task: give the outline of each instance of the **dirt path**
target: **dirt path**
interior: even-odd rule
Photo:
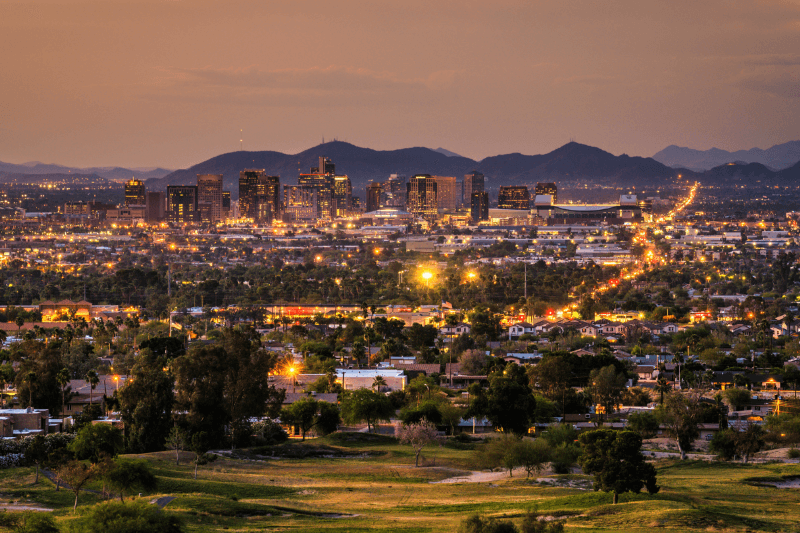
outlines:
[[[472,483],[493,482],[509,478],[509,472],[506,470],[497,472],[483,471],[474,471],[466,476],[457,476],[438,481],[430,482],[432,484]],[[520,468],[512,470],[519,475],[524,475],[524,469]]]

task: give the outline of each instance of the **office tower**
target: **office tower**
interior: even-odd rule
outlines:
[[[419,216],[429,220],[435,219],[438,213],[437,200],[437,185],[436,180],[431,176],[426,174],[424,175],[416,175],[411,178],[407,185],[407,196],[406,203],[408,212],[416,216]]]
[[[471,206],[472,194],[476,192],[483,192],[485,188],[485,179],[483,174],[476,171],[470,173],[465,175],[463,181],[463,188],[462,197],[463,205],[467,206]]]
[[[202,222],[217,223],[223,219],[222,212],[222,197],[223,175],[219,174],[197,174],[198,200],[201,215]]]
[[[307,174],[300,174],[298,178],[298,184],[301,185],[311,187],[317,192],[317,213],[316,218],[330,219],[335,215],[334,200],[334,176],[329,174],[313,173]]]
[[[383,206],[401,209],[405,209],[406,205],[406,197],[407,193],[406,180],[405,176],[399,176],[393,173],[383,185]]]
[[[223,219],[231,218],[231,191],[223,191],[222,194],[221,212]]]
[[[317,189],[311,186],[301,185],[284,185],[284,207],[288,220],[303,221],[312,221],[316,219],[318,210],[317,201]]]
[[[333,192],[334,204],[334,215],[337,217],[341,217],[346,216],[352,207],[352,187],[351,182],[348,176],[344,175],[345,176],[334,176]]]
[[[167,215],[170,222],[180,224],[194,223],[199,221],[198,202],[198,186],[167,186]]]
[[[145,218],[148,223],[155,223],[163,221],[165,217],[165,205],[166,201],[164,192],[146,192],[146,214]]]
[[[536,196],[544,195],[548,195],[552,196],[552,204],[557,204],[557,187],[555,183],[550,182],[537,183],[534,192]]]
[[[502,209],[530,209],[530,200],[531,198],[529,189],[525,186],[501,186],[499,190],[498,201],[498,207]]]
[[[367,185],[366,192],[366,212],[372,212],[380,209],[383,192],[383,185],[378,182],[372,182]]]
[[[143,182],[134,178],[133,178],[125,183],[125,205],[126,207],[134,205],[139,206],[146,205],[145,186]]]
[[[485,220],[488,220],[488,215],[489,199],[488,192],[484,191],[472,193],[471,200],[471,216],[474,223]]]
[[[280,178],[276,176],[267,176],[265,170],[248,169],[240,172],[239,185],[239,216],[251,219],[257,222],[270,224],[276,218],[280,218],[281,209],[280,196]]]
[[[458,207],[460,192],[456,189],[456,177],[434,176],[437,186],[437,206],[439,210],[446,210],[455,211]]]

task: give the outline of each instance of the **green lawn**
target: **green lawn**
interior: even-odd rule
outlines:
[[[580,489],[532,483],[522,477],[488,483],[440,484],[429,483],[470,471],[474,453],[463,446],[425,449],[425,467],[414,468],[411,450],[388,439],[371,439],[338,435],[277,448],[279,456],[282,448],[326,446],[355,455],[346,457],[266,458],[274,449],[245,450],[236,458],[222,458],[201,468],[195,482],[191,464],[174,465],[174,453],[165,452],[140,456],[148,460],[159,480],[158,493],[144,496],[149,499],[162,495],[177,496],[165,509],[183,516],[188,531],[256,531],[343,532],[384,530],[393,532],[454,532],[462,519],[473,512],[519,521],[528,509],[566,519],[566,531],[594,532],[711,531],[800,531],[799,490],[766,487],[763,482],[800,474],[800,465],[746,465],[667,460],[658,463],[659,494],[622,494],[619,505],[611,505],[611,495]],[[0,470],[0,499],[29,501],[55,509],[60,522],[72,518],[72,492],[55,490],[53,484],[43,478],[33,486],[33,468]],[[100,499],[94,494],[80,494],[79,511]],[[565,482],[583,477],[560,476]]]

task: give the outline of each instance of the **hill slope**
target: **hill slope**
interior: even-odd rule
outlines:
[[[791,141],[786,143],[776,145],[765,150],[758,148],[730,152],[716,148],[703,151],[672,145],[660,151],[653,156],[654,159],[666,165],[674,167],[678,166],[687,168],[704,170],[713,168],[730,162],[741,161],[749,163],[760,163],[773,169],[785,169],[800,161],[800,141]]]

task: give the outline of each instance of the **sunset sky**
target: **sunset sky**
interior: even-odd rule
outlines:
[[[415,146],[442,147],[476,159],[508,152],[546,153],[572,139],[616,153],[649,156],[668,145],[736,150],[800,139],[800,1],[593,1],[295,0],[287,1],[123,0],[0,0],[0,161],[19,163],[34,160],[80,166],[100,165],[185,167],[221,153],[238,150],[241,129],[245,150],[275,150],[294,153],[333,138],[379,150]]]

